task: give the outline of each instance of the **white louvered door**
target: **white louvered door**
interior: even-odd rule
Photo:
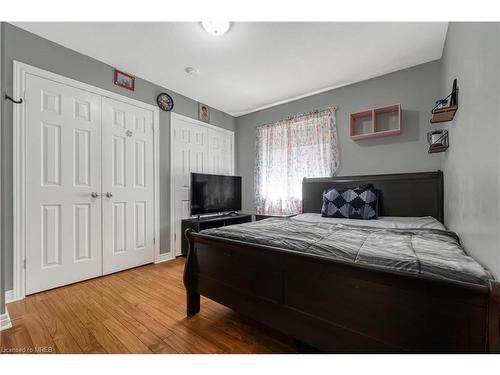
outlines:
[[[25,84],[25,211],[26,295],[152,262],[154,261],[154,154],[153,111],[145,109],[34,75],[27,74]]]
[[[102,98],[103,148],[102,168],[103,172],[103,273],[106,274],[148,263],[154,261],[153,194],[153,115],[150,111],[108,98]]]
[[[101,240],[101,198],[92,198],[92,192],[101,192],[101,97],[97,95],[32,75],[28,75],[26,81],[26,174],[26,295],[101,275],[102,271]]]

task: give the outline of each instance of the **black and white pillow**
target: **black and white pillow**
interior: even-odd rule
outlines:
[[[338,189],[334,188],[324,191],[323,196],[323,204],[321,212],[323,217],[358,219],[362,219],[367,220],[372,219],[376,219],[378,215],[378,191],[370,185],[364,185],[359,187],[344,189]]]

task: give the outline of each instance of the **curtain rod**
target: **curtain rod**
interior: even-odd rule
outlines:
[[[317,109],[313,111],[298,113],[299,114],[290,115],[284,118],[283,120],[288,120],[294,118],[298,118],[307,116],[312,114],[319,113],[327,111],[332,111],[334,112],[339,108],[335,106],[331,106],[321,109]]]
[[[336,122],[335,117],[335,113],[338,108],[339,107],[334,106],[330,106],[323,109],[317,109],[313,111],[306,112],[300,113],[293,115],[289,115],[289,116],[273,122],[269,123],[262,124],[257,126],[257,128],[264,126],[266,126],[279,123],[280,122],[290,120],[294,118],[299,118],[308,116],[308,115],[320,113],[327,111],[332,111],[333,113],[334,123]]]

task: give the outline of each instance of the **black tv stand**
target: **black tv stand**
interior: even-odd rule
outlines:
[[[186,237],[185,239],[184,233],[187,228],[190,228],[197,232],[199,232],[205,229],[215,228],[224,226],[244,223],[252,221],[252,215],[248,214],[244,214],[233,212],[221,215],[200,217],[187,219],[183,219],[181,222],[182,235],[181,244],[181,251],[183,256],[187,256],[188,244]]]

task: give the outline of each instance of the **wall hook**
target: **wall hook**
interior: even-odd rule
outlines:
[[[5,99],[7,99],[11,101],[16,104],[22,104],[23,102],[22,98],[21,100],[20,98],[19,101],[17,101],[12,98],[6,94],[5,95]]]

